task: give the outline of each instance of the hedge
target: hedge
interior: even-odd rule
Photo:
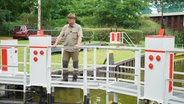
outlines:
[[[126,29],[118,28],[120,29],[110,28],[83,28],[84,33],[84,37],[88,37],[90,34],[91,40],[100,41],[105,41],[109,42],[110,38],[109,40],[110,32],[117,32],[115,31],[121,32],[125,32],[127,35],[128,33],[128,35],[135,44],[139,44],[140,40],[144,39],[143,38],[143,32],[140,30]]]

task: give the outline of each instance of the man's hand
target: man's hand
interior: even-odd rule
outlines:
[[[51,48],[54,48],[58,45],[55,44],[51,46],[53,47]]]
[[[74,47],[75,49],[79,49],[80,48],[80,44],[82,40],[82,37],[80,36],[79,35],[77,43]]]
[[[61,41],[62,37],[59,35],[56,40],[54,44],[53,43],[52,48],[55,48],[60,41]]]
[[[75,49],[79,49],[80,47],[79,43],[78,45],[77,43],[74,47]]]

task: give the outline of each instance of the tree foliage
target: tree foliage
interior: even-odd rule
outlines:
[[[122,2],[119,0],[104,0],[104,1],[99,3],[96,13],[97,19],[98,20],[100,24],[107,24],[109,26],[122,26],[126,27],[137,26],[134,24],[138,23],[140,16],[140,10],[145,9],[143,8],[147,7],[148,1],[145,0],[144,2],[141,0],[123,0],[123,2]]]
[[[86,22],[86,24],[92,24],[97,26],[100,27],[117,27],[134,28],[139,25],[140,13],[140,11],[146,8],[147,8],[149,2],[156,4],[163,1],[165,8],[175,8],[173,7],[180,8],[184,8],[184,4],[183,0],[41,0],[42,4],[42,24],[44,25],[54,20],[65,19],[67,15],[71,12],[75,12],[77,16],[81,18],[86,18],[82,21],[78,19],[81,24],[85,24],[81,22]],[[15,21],[20,20],[26,22],[24,23],[28,23],[37,24],[34,22],[37,22],[35,17],[37,17],[37,4],[38,0],[0,0],[0,22],[7,21]]]
[[[23,13],[31,13],[35,7],[33,4],[36,0],[15,0],[17,1],[13,0],[0,0],[0,19],[1,23],[3,21],[13,21],[17,20],[19,16]]]
[[[144,0],[144,2],[141,0],[41,0],[42,4],[42,23],[45,24],[49,21],[57,19],[64,19],[69,14],[67,13],[74,12],[79,17],[86,17],[86,18],[90,16],[94,17],[94,20],[90,22],[94,22],[99,26],[119,26],[130,27],[134,24],[138,22],[140,15],[140,10],[146,7],[147,4],[149,0]],[[32,15],[37,16],[37,0],[1,0],[0,3],[0,21],[14,21],[22,19],[17,17],[25,17],[21,20],[26,20],[25,18],[30,18],[29,16],[33,17],[34,16]],[[23,14],[27,14],[32,14],[30,15],[23,16]]]

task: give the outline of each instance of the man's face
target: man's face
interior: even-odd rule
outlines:
[[[70,18],[69,16],[68,21],[68,22],[71,26],[72,25],[75,23],[75,18]]]

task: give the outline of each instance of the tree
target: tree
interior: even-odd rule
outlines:
[[[94,22],[100,26],[114,26],[135,27],[138,22],[140,18],[140,10],[145,8],[150,0],[139,0],[41,0],[42,2],[42,23],[44,24],[52,20],[61,19],[65,19],[67,15],[71,12],[75,12],[77,16],[86,18],[90,16],[93,17],[91,21]],[[16,2],[13,0],[0,0],[0,10],[1,21],[3,20],[16,21],[17,19],[26,20],[26,18],[35,17],[37,16],[37,0],[16,0]],[[20,17],[24,17],[25,18],[23,19]],[[24,15],[26,13],[25,17]]]
[[[18,18],[22,13],[34,13],[32,12],[36,10],[35,1],[37,0],[15,0],[17,1],[13,0],[0,0],[0,17],[1,15],[0,19],[4,21],[16,21]]]
[[[122,2],[119,0],[102,0],[104,1],[99,1],[99,5],[97,7],[97,11],[95,11],[95,15],[97,16],[97,19],[100,24],[106,24],[108,26],[118,26],[131,27],[133,28],[138,22],[140,18],[140,10],[141,10],[148,6],[147,5],[149,0],[144,0],[144,2],[141,0],[125,0]]]

